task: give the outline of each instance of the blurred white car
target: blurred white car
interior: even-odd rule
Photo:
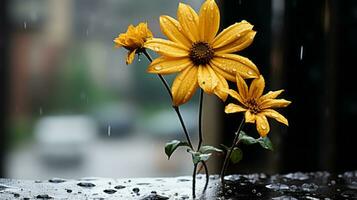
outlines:
[[[81,163],[86,150],[86,146],[90,144],[96,137],[97,128],[95,121],[86,116],[72,116],[56,116],[44,117],[39,120],[35,126],[34,135],[38,148],[38,154],[43,161],[47,164],[60,167],[77,165]]]

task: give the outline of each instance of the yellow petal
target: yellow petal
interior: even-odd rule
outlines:
[[[217,33],[219,28],[220,18],[220,13],[217,5],[214,0],[206,0],[201,7],[199,15],[199,24],[200,36],[200,40],[203,41],[210,43],[212,42]]]
[[[285,117],[278,112],[272,109],[266,109],[262,111],[261,114],[271,118],[273,118],[279,122],[285,124],[287,126],[289,126],[288,121]]]
[[[209,65],[200,65],[198,68],[198,82],[200,86],[204,91],[205,92],[209,94],[212,94],[218,83],[218,78],[216,74],[213,70]]]
[[[226,100],[228,96],[228,94],[222,90],[228,90],[229,88],[228,84],[225,78],[219,74],[217,72],[216,74],[218,78],[218,82],[217,86],[214,91],[215,95],[217,95],[221,100],[226,101]]]
[[[255,123],[256,119],[256,115],[251,113],[250,110],[247,110],[245,113],[245,122],[248,123]]]
[[[188,68],[181,72],[175,79],[172,86],[173,104],[174,106],[178,106],[185,103],[189,100],[190,100],[198,86],[197,75],[197,71],[198,71],[197,67],[193,66],[193,67]]]
[[[222,91],[228,94],[232,97],[239,101],[239,102],[243,104],[244,102],[243,98],[235,91],[231,89],[222,89]]]
[[[256,118],[256,128],[258,132],[261,137],[265,137],[268,133],[270,131],[270,127],[267,119],[264,115],[257,115]]]
[[[199,23],[199,18],[197,14],[190,6],[183,3],[179,3],[179,6],[177,12],[177,17],[183,29],[183,33],[193,42],[199,41],[199,33],[198,29]]]
[[[127,58],[126,59],[126,63],[127,65],[132,63],[135,57],[136,49],[133,50],[128,52]]]
[[[226,45],[219,48],[217,48],[214,50],[218,53],[231,53],[235,52],[240,51],[248,47],[253,41],[256,34],[256,32],[255,31],[251,31],[249,32],[237,40],[233,41],[230,43]]]
[[[267,99],[263,101],[260,104],[261,109],[274,108],[285,107],[289,105],[292,102],[284,99]]]
[[[213,64],[222,70],[229,74],[230,74],[235,77],[237,73],[243,77],[241,78],[255,78],[259,76],[260,74],[258,69],[253,62],[252,62],[247,58],[238,55],[232,54],[217,54],[211,61]]]
[[[212,60],[211,61],[210,65],[214,71],[218,74],[219,74],[225,78],[225,79],[230,81],[235,82],[235,76],[230,73],[227,72],[220,68],[216,65],[217,63],[216,61]]]
[[[252,30],[253,26],[249,23],[247,21],[243,20],[242,22],[238,23],[236,23],[223,30],[214,40],[212,44],[215,49],[225,46],[236,41],[237,40],[239,40]]]
[[[233,113],[242,112],[246,111],[246,109],[238,105],[232,103],[228,104],[225,108],[225,113]]]
[[[274,99],[281,94],[284,90],[282,89],[283,90],[274,91],[270,91],[264,95],[262,97],[261,95],[260,101],[262,101],[268,99]]]
[[[182,29],[182,28],[179,22],[173,18],[165,15],[166,16],[160,16],[160,27],[163,34],[167,36],[168,39],[177,43],[180,43],[187,47],[191,47],[193,45],[192,44],[188,38],[183,34]]]
[[[147,70],[147,72],[152,73],[161,74],[166,75],[164,74],[169,74],[179,72],[193,65],[190,59],[188,58],[179,58],[177,59],[164,57],[160,57],[156,59],[150,64],[150,65]]]
[[[188,48],[178,43],[177,43],[167,40],[156,38],[152,38],[154,39],[149,40],[145,43],[145,47],[150,49],[154,51],[163,56],[172,57],[184,57],[188,56]]]
[[[265,86],[265,81],[262,75],[260,75],[259,78],[254,79],[251,84],[249,90],[249,97],[254,99],[258,99],[262,94],[264,90]]]
[[[248,93],[248,87],[246,83],[242,77],[238,74],[236,76],[236,82],[238,90],[239,93],[242,98],[242,100],[248,99],[249,98]]]

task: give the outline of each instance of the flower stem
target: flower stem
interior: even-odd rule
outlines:
[[[200,150],[202,143],[203,139],[202,132],[202,115],[203,99],[203,91],[204,90],[200,89],[200,93],[199,106],[199,120],[198,118],[199,122],[198,120],[199,130],[199,141],[198,145],[197,150]]]
[[[176,112],[179,119],[185,135],[186,137],[186,139],[191,149],[194,150],[193,146],[191,141],[186,127],[181,114],[178,106],[173,106],[173,107]]]
[[[226,156],[224,161],[223,166],[220,173],[222,186],[224,187],[224,179],[225,173],[227,169],[232,152],[234,149],[234,148],[239,142],[238,137],[239,139],[240,132],[242,129],[244,125],[245,119],[243,115],[243,118],[240,124],[238,129],[237,130],[235,137],[231,146],[229,150],[227,151]]]
[[[206,190],[208,186],[209,180],[209,174],[207,164],[206,165],[205,161],[203,161],[201,162],[205,170],[206,176],[206,180],[205,185],[203,191],[207,191]]]
[[[158,76],[162,82],[164,84],[165,88],[169,94],[171,99],[173,98],[170,88],[167,82],[164,77],[160,74],[158,74]],[[151,57],[147,52],[148,51],[144,50],[142,51],[149,61],[151,62],[153,61]]]
[[[192,178],[193,178],[192,183],[192,194],[194,200],[196,196],[195,192],[196,182],[196,178],[197,164],[194,164],[194,166]]]

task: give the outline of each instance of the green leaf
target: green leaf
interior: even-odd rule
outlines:
[[[261,146],[266,149],[273,151],[274,149],[273,150],[273,145],[269,138],[267,137],[261,137],[257,140]]]
[[[248,145],[255,144],[259,141],[258,140],[250,136],[248,136],[245,132],[241,131],[240,130],[239,141],[242,142],[244,144]]]
[[[191,153],[192,157],[192,160],[194,164],[197,164],[202,161],[207,161],[212,154],[210,153],[206,153],[196,152],[189,149],[188,152]]]
[[[234,164],[235,164],[241,161],[243,156],[243,152],[239,148],[235,147],[232,152],[230,158],[231,162]]]
[[[170,158],[170,157],[172,154],[178,147],[183,146],[188,146],[190,145],[186,142],[184,142],[176,140],[172,140],[171,142],[166,143],[165,148],[165,152],[168,157],[169,160]]]
[[[207,146],[203,146],[200,148],[200,152],[203,153],[208,153],[217,152],[221,153],[223,152],[222,150],[215,147],[206,145]]]
[[[223,144],[220,144],[221,147],[226,151],[227,151],[231,148]]]

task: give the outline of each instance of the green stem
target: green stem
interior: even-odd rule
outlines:
[[[194,164],[194,166],[192,178],[193,178],[192,183],[192,194],[194,200],[196,196],[195,192],[196,182],[196,178],[197,164]]]
[[[160,79],[164,85],[165,87],[165,88],[169,94],[171,99],[173,98],[172,93],[168,84],[164,77],[160,74],[157,74]],[[153,61],[151,57],[146,50],[144,50],[142,51],[149,61],[151,62]]]
[[[177,114],[177,115],[179,119],[185,135],[186,137],[186,139],[191,149],[194,150],[193,146],[191,141],[186,127],[181,114],[178,106],[173,106],[174,109]]]
[[[202,164],[205,170],[206,176],[206,180],[205,185],[203,191],[207,191],[206,190],[208,186],[209,180],[209,174],[207,164],[203,161],[201,161]]]
[[[200,93],[199,106],[199,117],[198,121],[199,127],[199,141],[197,149],[199,151],[201,147],[203,139],[202,128],[202,115],[203,99],[203,91],[204,90],[200,89]]]
[[[193,150],[193,146],[191,141],[186,127],[181,114],[178,106],[173,106],[173,108],[175,111],[178,117],[185,135],[187,141],[191,149]],[[158,74],[158,76],[165,87],[170,96],[171,100],[173,100],[173,96],[169,86],[167,82],[164,77],[160,74]],[[144,49],[145,50],[142,50],[143,53],[147,58],[151,63],[153,61],[151,57],[148,52]]]
[[[235,137],[232,144],[230,148],[227,152],[226,155],[220,175],[221,177],[221,182],[224,189],[224,179],[225,173],[227,169],[232,152],[234,148],[239,142],[238,137],[239,139],[240,132],[242,129],[244,125],[245,119],[243,115],[243,118],[238,129],[237,130]]]

